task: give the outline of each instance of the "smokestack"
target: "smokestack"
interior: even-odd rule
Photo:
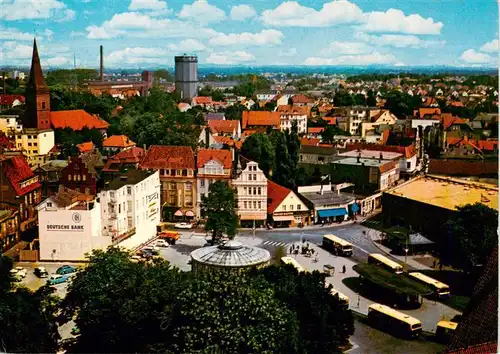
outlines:
[[[100,81],[104,81],[104,64],[103,51],[103,47],[101,44],[100,49]]]

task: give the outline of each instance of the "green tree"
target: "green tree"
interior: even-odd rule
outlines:
[[[297,353],[298,339],[293,335],[297,333],[297,323],[293,310],[287,308],[275,297],[273,286],[261,276],[232,275],[216,274],[200,275],[193,281],[180,293],[174,310],[175,326],[171,326],[175,340],[173,347],[175,353],[266,353],[270,354],[279,353]]]
[[[403,119],[413,114],[413,110],[420,105],[420,97],[413,97],[405,93],[395,90],[393,90],[387,94],[387,100],[385,104],[385,108],[390,110],[393,114],[397,116],[398,118]]]
[[[201,204],[202,213],[206,216],[207,220],[205,226],[205,230],[211,232],[212,236],[212,243],[221,238],[225,233],[232,239],[236,234],[238,223],[238,217],[236,213],[237,205],[236,194],[234,190],[229,186],[227,182],[221,181],[217,181],[210,185],[208,197],[202,196],[202,206]]]
[[[498,220],[498,211],[480,203],[476,203],[458,207],[456,212],[444,225],[445,231],[448,236],[448,242],[442,248],[447,261],[453,265],[466,270],[471,270],[475,265],[486,264],[487,259],[492,248],[498,244],[498,236],[497,232]]]
[[[159,69],[155,71],[153,75],[155,82],[159,82],[160,80],[161,79],[166,81],[170,81],[170,82],[174,81],[174,79],[170,74],[168,70],[164,69]]]
[[[354,99],[355,106],[356,105],[365,106],[367,101],[364,95],[360,94],[356,94],[353,99]]]
[[[275,157],[276,165],[275,169],[273,172],[273,181],[282,186],[290,188],[294,188],[294,177],[290,160],[290,155],[288,150],[287,141],[286,137],[284,133],[279,133],[276,140],[275,153],[276,153]]]
[[[255,161],[259,163],[259,167],[264,173],[268,178],[270,174],[274,167],[274,161],[275,151],[272,142],[267,134],[259,134],[253,134],[246,139],[243,144],[241,150],[241,155],[250,160]]]
[[[375,93],[371,90],[369,90],[367,95],[366,104],[367,106],[371,107],[375,107],[377,103]]]
[[[10,272],[13,263],[11,259],[4,256],[0,256],[0,349],[4,352],[12,353],[16,352],[33,353],[56,352],[58,348],[59,335],[57,330],[56,317],[55,315],[58,309],[58,299],[52,295],[45,286],[34,292],[22,287],[18,287],[13,284]]]
[[[325,287],[325,276],[319,272],[307,273],[298,273],[294,267],[289,265],[268,267],[260,271],[269,283],[274,284],[277,298],[286,304],[288,308],[295,312],[299,325],[299,348],[297,353],[341,353],[340,347],[347,344],[349,336],[354,333],[354,323],[351,311],[342,306],[339,298],[331,295],[331,287]]]
[[[227,120],[241,120],[242,116],[242,112],[247,110],[248,109],[244,106],[240,104],[235,104],[228,107],[224,110],[225,116]]]
[[[354,106],[355,102],[352,96],[347,92],[343,90],[339,90],[341,91],[337,91],[334,97],[334,105],[337,107]]]
[[[300,156],[300,142],[298,134],[298,130],[297,121],[293,121],[291,130],[285,132],[285,136],[287,141],[287,146],[289,157],[289,162],[291,174],[294,178],[289,182],[291,182],[290,187],[294,190],[296,189],[296,185],[295,178],[297,176],[299,160]]]

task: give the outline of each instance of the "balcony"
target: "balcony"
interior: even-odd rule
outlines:
[[[136,233],[136,229],[135,227],[130,229],[124,233],[112,237],[112,242],[114,246],[115,246],[121,242],[132,236]]]

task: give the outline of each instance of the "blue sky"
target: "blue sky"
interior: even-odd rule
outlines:
[[[106,68],[153,67],[157,65],[173,65],[173,55],[185,53],[198,54],[200,64],[243,65],[365,65],[380,64],[395,66],[436,65],[497,67],[498,58],[498,6],[495,0],[345,0],[323,1],[307,0],[293,1],[255,0],[246,2],[217,0],[0,0],[0,63],[6,65],[30,65],[32,38],[36,35],[43,67],[72,67],[75,54],[78,67],[98,67],[99,45],[104,45]]]

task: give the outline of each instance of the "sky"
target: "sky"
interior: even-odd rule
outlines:
[[[494,0],[337,0],[332,1],[302,0],[295,1],[267,0],[237,1],[221,0],[0,0],[0,65],[29,66],[33,39],[36,35],[40,55],[44,68],[73,67],[75,57],[77,67],[99,67],[99,46],[104,45],[105,68],[138,68],[174,65],[174,55],[186,53],[198,55],[200,65],[347,65],[352,66],[387,65],[396,67],[442,65],[465,67],[498,67],[498,3]]]

